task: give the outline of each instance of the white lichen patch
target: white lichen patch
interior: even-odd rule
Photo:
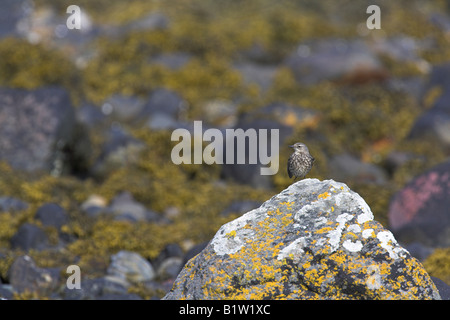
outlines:
[[[358,223],[361,224],[365,223],[366,222],[374,219],[372,212],[370,210],[367,212],[363,212],[363,213],[358,215],[357,220]]]
[[[390,231],[381,231],[377,233],[377,238],[380,242],[380,246],[387,251],[390,257],[390,258],[395,259],[394,260],[399,258],[400,257],[404,257],[407,252],[405,249],[399,246],[398,245],[393,235]]]
[[[355,242],[354,242],[350,240],[345,240],[343,243],[343,247],[347,250],[351,252],[358,252],[363,248],[363,244],[358,240]]]
[[[331,247],[332,252],[336,251],[338,249],[342,234],[343,231],[345,227],[345,223],[350,220],[353,219],[353,215],[348,213],[343,213],[336,218],[337,223],[338,221],[338,225],[334,230],[329,232],[327,235],[329,239],[329,243]]]
[[[368,229],[364,230],[363,229],[362,234],[363,238],[366,239],[370,237],[374,236],[374,230],[371,228]]]

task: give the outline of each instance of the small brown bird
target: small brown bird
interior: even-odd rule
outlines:
[[[308,148],[306,145],[300,142],[298,142],[293,145],[288,146],[294,149],[294,153],[289,157],[287,168],[288,174],[290,178],[294,177],[294,182],[298,178],[302,179],[308,174],[311,169],[315,159],[314,157],[310,155]]]

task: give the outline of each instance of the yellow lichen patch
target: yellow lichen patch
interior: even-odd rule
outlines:
[[[236,232],[237,231],[233,230],[225,235],[229,238],[234,238],[236,236]]]
[[[317,234],[322,234],[327,233],[334,230],[334,228],[330,227],[324,227],[314,232]]]
[[[329,196],[330,198],[330,194],[328,192],[324,192],[324,193],[318,195],[317,198],[319,199],[323,199],[323,200],[328,198]]]
[[[280,205],[287,206],[285,207],[289,210],[291,210],[291,206],[295,203],[293,202],[280,202]]]

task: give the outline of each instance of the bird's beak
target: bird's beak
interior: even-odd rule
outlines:
[[[289,147],[294,148],[294,145],[289,145]]]

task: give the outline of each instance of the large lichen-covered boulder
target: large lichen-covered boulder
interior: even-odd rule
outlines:
[[[257,208],[222,226],[204,250],[188,262],[177,278],[172,289],[163,299],[440,299],[439,292],[421,264],[399,245],[391,233],[373,218],[373,214],[364,200],[344,184],[330,180],[305,179],[292,185]]]

